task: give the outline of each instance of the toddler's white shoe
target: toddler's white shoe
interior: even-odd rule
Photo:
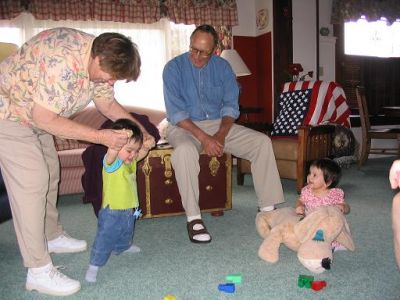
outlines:
[[[29,268],[27,273],[26,288],[29,291],[35,290],[41,293],[50,295],[55,296],[66,296],[71,295],[75,293],[80,290],[81,286],[79,281],[70,278],[58,271],[59,270],[50,263],[44,267],[36,268]]]
[[[86,241],[74,239],[65,232],[63,232],[60,236],[55,239],[48,241],[48,249],[49,253],[72,253],[84,251],[87,249],[87,245]]]

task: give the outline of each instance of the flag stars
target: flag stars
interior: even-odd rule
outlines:
[[[281,94],[279,100],[279,114],[273,125],[272,135],[294,135],[298,133],[297,128],[302,125],[304,119],[308,110],[311,94],[311,90],[301,90],[299,91],[294,91]]]

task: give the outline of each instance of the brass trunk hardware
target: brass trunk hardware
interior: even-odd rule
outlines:
[[[148,155],[145,159],[144,164],[143,162],[142,170],[145,176],[145,182],[146,190],[145,194],[146,200],[146,210],[147,212],[151,212],[151,205],[150,198],[151,200],[150,187],[150,174],[152,170],[152,168],[149,161],[150,155]]]
[[[171,159],[171,155],[164,155],[162,158],[162,164],[166,165],[165,166],[165,169],[164,174],[166,178],[168,178],[172,177],[172,170]]]
[[[142,170],[146,177],[148,177],[151,172],[152,168],[149,162],[149,156],[147,156],[144,163],[142,167]]]
[[[208,191],[212,191],[213,189],[214,188],[210,185],[207,185],[205,189]]]
[[[166,198],[168,199],[165,199],[164,203],[165,201],[165,204],[169,205],[173,204],[173,200],[170,198]]]
[[[212,157],[209,163],[209,167],[211,174],[211,175],[215,177],[217,175],[220,165],[220,163],[216,157]]]

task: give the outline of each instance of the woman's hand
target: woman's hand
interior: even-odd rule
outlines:
[[[99,131],[98,143],[103,145],[116,151],[119,151],[128,141],[130,137],[130,136],[126,130],[125,130],[104,129]]]

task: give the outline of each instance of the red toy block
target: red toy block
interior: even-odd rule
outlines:
[[[311,283],[311,287],[314,291],[318,291],[322,289],[327,286],[327,285],[326,281],[314,281]]]

